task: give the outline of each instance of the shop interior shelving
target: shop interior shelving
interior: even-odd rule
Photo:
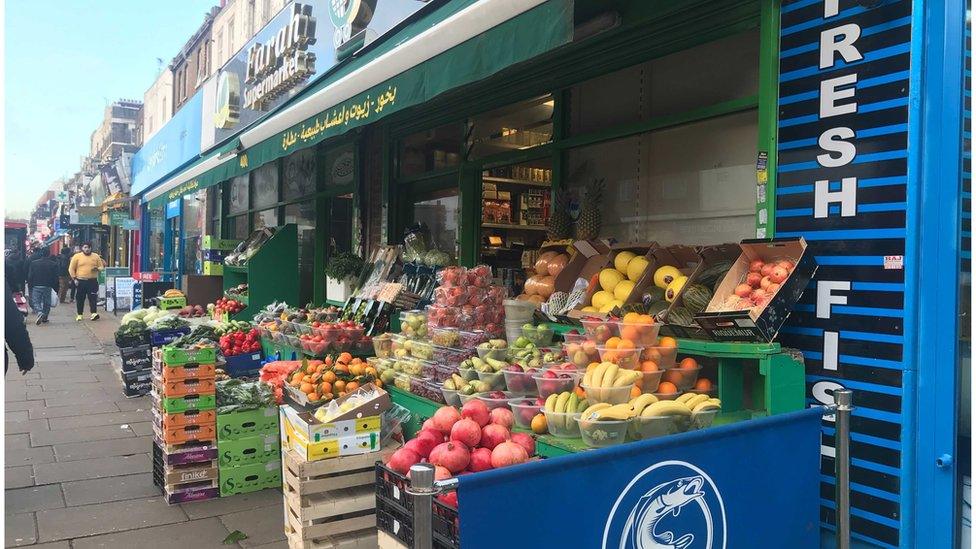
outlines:
[[[239,313],[230,317],[234,320],[249,320],[261,309],[274,301],[284,301],[290,304],[297,304],[299,296],[297,227],[295,224],[287,224],[278,228],[274,235],[257,250],[244,266],[224,265],[223,288],[226,296],[228,290],[244,283],[248,285],[247,306]]]

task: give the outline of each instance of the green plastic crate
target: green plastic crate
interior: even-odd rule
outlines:
[[[266,407],[257,409],[218,414],[216,421],[218,440],[236,440],[263,435],[271,435],[278,436],[279,426],[278,411],[276,407]]]
[[[191,410],[213,410],[216,406],[215,395],[190,395],[182,397],[168,397],[162,398],[162,407],[164,412],[168,414],[173,414],[182,413]]]
[[[221,497],[258,491],[268,488],[277,488],[281,486],[282,480],[280,459],[265,463],[257,463],[249,465],[219,467],[219,484]]]
[[[168,346],[164,346],[162,350],[163,362],[168,366],[181,366],[188,363],[205,364],[212,364],[216,362],[216,349],[213,347],[208,347],[188,350]]]
[[[158,305],[160,309],[165,310],[176,309],[180,309],[187,306],[187,302],[185,296],[170,298],[158,297]]]
[[[236,440],[218,440],[218,446],[219,466],[223,467],[234,466],[242,466],[273,461],[280,459],[280,439],[277,433],[244,438]]]

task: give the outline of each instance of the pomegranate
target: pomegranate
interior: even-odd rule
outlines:
[[[750,263],[749,272],[759,273],[761,271],[765,264],[762,260],[755,260]]]
[[[787,260],[782,260],[776,265],[783,268],[790,272],[794,269],[794,265],[791,261]]]
[[[780,288],[780,284],[773,283],[769,283],[771,284],[766,288],[767,295],[768,294],[771,296],[775,294],[778,290]]]
[[[511,441],[522,446],[525,450],[528,456],[531,456],[535,454],[535,440],[528,434],[519,432],[511,434]]]
[[[486,404],[482,401],[478,399],[471,399],[462,406],[460,413],[461,417],[473,419],[481,427],[488,425],[490,421],[490,412]]]
[[[462,443],[454,441],[438,444],[431,452],[429,458],[429,462],[434,465],[439,465],[445,468],[452,473],[457,473],[465,469],[468,465],[470,461],[470,454],[467,447]]]
[[[739,284],[734,290],[735,295],[744,298],[749,296],[753,290],[752,286],[748,284]]]
[[[433,420],[432,418],[425,420],[422,426],[422,430],[432,430],[439,431],[434,425]]]
[[[421,455],[420,442],[416,439],[411,439],[405,443],[403,447],[409,449],[413,451],[419,455]]]
[[[473,419],[463,418],[455,423],[452,428],[450,438],[451,440],[460,442],[472,448],[477,446],[481,439],[481,427]]]
[[[768,289],[768,286],[773,283],[772,282],[768,276],[766,276],[761,278],[760,284],[760,288],[764,289]]]
[[[437,499],[443,503],[449,506],[456,508],[458,507],[458,499],[457,492],[451,492],[437,496]]]
[[[500,425],[494,424],[489,424],[482,428],[481,446],[489,449],[493,449],[500,444],[506,441],[510,440],[510,433],[508,429]]]
[[[496,408],[490,411],[490,423],[500,425],[510,430],[514,422],[514,414],[509,408]]]
[[[401,474],[405,474],[409,471],[410,467],[420,462],[421,458],[418,453],[410,449],[405,446],[395,451],[391,456],[387,464],[389,468]]]
[[[761,268],[760,272],[762,276],[769,276],[776,264],[768,263]]]
[[[434,466],[434,476],[435,480],[445,480],[450,478],[453,476],[450,471],[445,468],[441,466]],[[409,470],[406,474],[407,479],[411,478],[411,472]]]
[[[522,463],[528,460],[528,455],[524,447],[514,442],[507,441],[501,443],[492,450],[491,461],[493,468],[499,468]]]
[[[752,291],[749,297],[752,302],[755,303],[762,299],[766,299],[767,295],[766,291],[761,289],[756,289]]]
[[[761,281],[763,278],[759,273],[755,272],[749,272],[746,278],[746,284],[750,285],[751,287],[756,288],[760,287]]]
[[[771,281],[774,283],[780,284],[786,280],[789,275],[789,271],[783,267],[778,265],[774,268],[769,276]]]
[[[423,458],[428,458],[431,451],[435,446],[445,441],[444,440],[443,436],[435,433],[435,431],[429,430],[422,430],[416,437],[409,442],[411,443],[416,441],[416,446],[418,449],[418,454]]]
[[[481,448],[477,448],[471,452],[471,458],[469,466],[471,472],[477,472],[487,470],[492,468],[491,458],[492,454],[492,450],[482,447]]]
[[[436,411],[431,419],[433,422],[433,426],[438,430],[446,434],[450,432],[455,422],[462,418],[457,410],[457,409],[451,406],[442,406]]]

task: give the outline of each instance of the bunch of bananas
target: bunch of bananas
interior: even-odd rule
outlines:
[[[168,289],[163,293],[162,297],[167,298],[174,298],[185,297],[184,293],[177,289]]]
[[[610,400],[615,393],[611,389],[622,388],[629,388],[641,378],[642,374],[638,371],[621,368],[616,364],[609,362],[604,362],[588,368],[582,380],[582,384],[586,391],[588,396],[598,401]]]
[[[608,420],[613,421],[626,420],[638,417],[673,416],[677,415],[689,417],[701,412],[721,409],[721,401],[704,394],[686,393],[673,400],[660,400],[652,394],[643,394],[625,403],[613,405],[606,403],[596,403],[583,410],[581,419],[588,421]]]
[[[565,392],[552,394],[546,399],[544,409],[548,412],[556,414],[569,414],[566,416],[547,415],[547,421],[550,428],[554,427],[557,429],[573,429],[575,425],[574,415],[583,411],[589,406],[588,400],[584,398],[580,399],[576,392],[566,391]]]

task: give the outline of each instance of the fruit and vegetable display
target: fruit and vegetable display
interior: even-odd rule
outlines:
[[[224,292],[227,297],[240,301],[242,298],[246,299],[249,291],[247,283],[243,283],[236,286],[232,287],[228,289]]]
[[[241,312],[246,306],[245,304],[237,300],[224,297],[217,300],[213,305],[212,310],[213,314],[220,316],[226,313],[233,315]]]
[[[789,259],[772,260],[768,262],[758,259],[750,263],[748,272],[739,278],[738,283],[729,295],[721,296],[718,302],[707,308],[707,312],[721,312],[747,310],[758,313],[766,306],[791,274],[795,268],[795,263]]]
[[[648,260],[642,255],[638,255],[631,251],[624,250],[616,253],[613,258],[612,265],[603,269],[594,277],[596,284],[588,305],[581,308],[582,312],[601,313],[606,314],[616,308],[620,308],[631,299],[631,294],[649,266]]]
[[[178,312],[178,316],[185,318],[195,318],[207,316],[207,311],[203,306],[199,305],[187,305],[187,306],[180,308]]]
[[[479,265],[471,268],[454,266],[446,267],[437,273],[438,286],[434,291],[433,304],[426,309],[428,330],[435,328],[450,327],[466,330],[482,330],[492,335],[503,334],[505,313],[502,303],[507,296],[507,291],[503,286],[493,285],[491,267],[484,265]]]
[[[268,407],[275,404],[273,390],[269,385],[259,381],[251,381],[240,379],[227,379],[216,383],[216,404],[218,414]]]
[[[263,365],[260,370],[259,379],[271,387],[276,403],[280,405],[284,400],[284,386],[292,376],[293,372],[303,365],[303,361],[272,361]]]
[[[150,325],[158,318],[166,316],[172,316],[172,313],[162,310],[154,306],[152,306],[147,308],[139,309],[126,313],[121,320],[121,325],[124,325],[132,321],[137,320],[144,322],[146,325]]]
[[[303,360],[300,366],[291,374],[287,386],[290,394],[301,394],[309,404],[324,403],[347,394],[368,383],[373,383],[381,388],[383,383],[378,379],[376,369],[359,358],[354,358],[348,353],[342,353],[334,357],[330,355],[321,360]]]
[[[115,333],[116,342],[128,338],[140,337],[148,332],[149,328],[145,321],[138,318],[132,318],[122,323]]]
[[[165,314],[160,316],[156,316],[152,322],[147,322],[150,330],[154,331],[173,330],[188,327],[189,325],[185,320],[180,318],[174,314]]]
[[[260,333],[255,327],[248,331],[236,330],[220,336],[218,342],[220,350],[224,357],[228,357],[258,352],[261,351]]]
[[[545,302],[554,292],[555,277],[559,275],[568,263],[570,258],[568,254],[555,251],[547,251],[540,254],[534,265],[534,274],[527,279],[525,283],[523,292],[516,299],[527,300],[539,304]]]

